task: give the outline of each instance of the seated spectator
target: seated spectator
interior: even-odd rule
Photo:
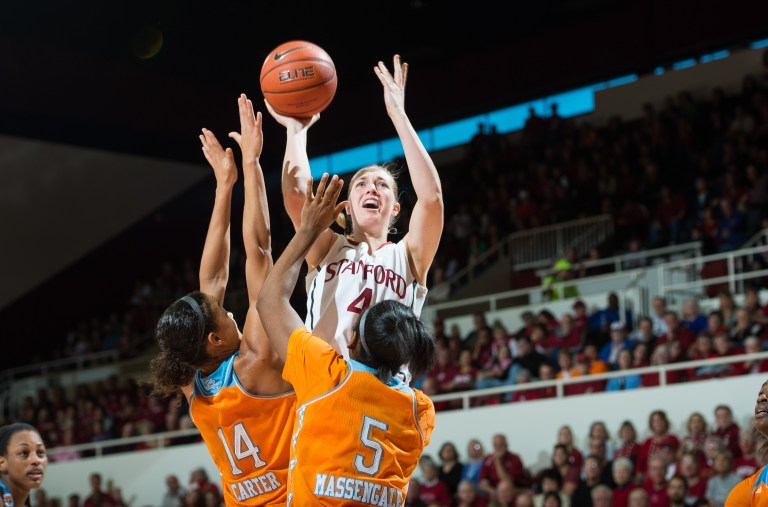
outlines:
[[[680,324],[691,331],[696,336],[702,331],[707,328],[707,317],[701,313],[697,300],[690,298],[685,301],[683,305],[682,314]]]
[[[733,470],[743,479],[751,476],[760,468],[761,464],[757,461],[756,452],[756,437],[750,428],[741,431],[740,435],[739,444],[742,453],[740,457],[733,460]]]
[[[556,444],[553,449],[551,460],[551,464],[552,468],[557,470],[562,478],[562,491],[570,497],[578,486],[580,478],[581,470],[568,460],[570,456],[567,447],[563,444]]]
[[[476,381],[478,373],[473,361],[471,352],[468,350],[464,350],[460,353],[459,358],[458,371],[454,377],[451,387],[452,392],[466,391],[476,387]],[[509,355],[509,351],[505,347],[506,352],[507,358]],[[508,362],[511,364],[511,357]]]
[[[647,472],[648,459],[653,455],[660,451],[664,447],[670,448],[674,456],[679,446],[679,440],[676,435],[670,433],[670,423],[664,410],[656,410],[650,412],[648,423],[650,434],[643,443],[638,457],[637,472],[643,475]]]
[[[663,504],[672,507],[688,507],[693,505],[687,501],[688,493],[688,486],[687,479],[681,475],[676,474],[669,479],[666,492],[667,494],[667,503]]]
[[[452,442],[444,442],[440,448],[438,455],[440,461],[439,466],[439,477],[440,481],[447,485],[452,497],[456,494],[459,482],[462,480],[463,465],[459,460],[458,452],[455,446]]]
[[[450,351],[446,348],[439,348],[437,351],[437,360],[435,365],[429,373],[427,378],[432,378],[436,382],[438,389],[438,393],[447,393],[452,391],[454,381],[459,372],[459,367],[451,360]]]
[[[408,489],[404,501],[404,507],[430,507],[420,499],[421,488],[421,484],[418,479],[412,477],[409,481]]]
[[[600,350],[597,357],[602,361],[606,363],[610,368],[615,369],[618,365],[619,351],[626,349],[631,351],[634,347],[634,342],[628,338],[628,333],[625,324],[620,321],[616,321],[610,324],[610,341],[603,346]]]
[[[455,507],[486,507],[490,501],[488,496],[479,494],[475,485],[471,481],[465,480],[459,483],[457,490],[456,500],[452,505]]]
[[[640,387],[641,383],[641,375],[633,373],[618,377],[612,377],[607,380],[606,385],[606,391],[615,391],[633,389]],[[624,349],[619,353],[617,366],[614,371],[628,371],[633,368],[632,361],[632,351],[628,349]]]
[[[763,334],[763,326],[751,318],[749,311],[745,308],[738,308],[735,313],[735,322],[730,331],[729,336],[732,342],[737,345],[742,345],[748,336],[759,336]]]
[[[479,440],[475,439],[471,439],[467,445],[467,458],[463,464],[461,478],[462,480],[467,479],[471,481],[477,486],[479,483],[479,477],[482,467],[485,455],[483,447]]]
[[[564,445],[568,451],[569,455],[569,462],[580,469],[583,462],[583,453],[575,446],[572,428],[568,424],[560,426],[558,430],[557,439],[556,443]]]
[[[637,342],[633,351],[633,360],[632,362],[633,368],[641,368],[649,366],[650,362],[650,352],[651,345],[644,342]]]
[[[612,507],[613,492],[611,488],[603,484],[599,484],[593,488],[591,492],[592,507]]]
[[[562,315],[556,334],[556,342],[555,346],[558,352],[563,349],[574,351],[578,350],[583,344],[583,330],[575,326],[575,322],[573,316],[568,313]]]
[[[628,507],[650,507],[650,498],[647,492],[642,488],[638,487],[633,489],[629,494],[628,499]]]
[[[687,502],[692,503],[702,498],[706,498],[706,493],[708,478],[702,475],[700,462],[695,452],[684,452],[679,461],[678,473],[685,478],[688,484],[688,490],[686,498]]]
[[[439,480],[439,469],[437,465],[431,458],[423,456],[419,461],[419,466],[421,470],[423,479],[421,483],[419,497],[421,501],[430,506],[451,507],[452,503],[452,496],[447,485]]]
[[[721,404],[716,407],[714,411],[715,421],[715,426],[712,431],[712,434],[721,438],[727,449],[731,451],[733,458],[736,459],[741,456],[741,450],[739,446],[739,440],[741,429],[738,423],[734,420],[731,408],[727,405]]]
[[[520,457],[516,454],[509,451],[506,436],[502,434],[496,434],[493,438],[493,452],[484,458],[479,477],[479,487],[489,495],[493,494],[498,483],[502,480],[509,480],[517,487],[529,487],[531,484],[531,478]]]
[[[713,507],[724,507],[727,496],[734,487],[744,479],[732,470],[733,461],[731,453],[727,449],[719,452],[715,455],[713,468],[714,474],[707,481],[707,486],[705,492],[705,497]]]
[[[547,357],[537,351],[533,347],[529,336],[523,335],[517,337],[516,341],[517,347],[517,356],[513,359],[512,366],[509,373],[513,380],[516,376],[517,370],[521,368],[527,369],[530,372],[538,372],[541,364],[548,362]]]
[[[572,505],[577,506],[588,506],[592,504],[592,492],[599,484],[608,487],[604,482],[604,463],[600,457],[592,455],[587,455],[584,459],[583,469],[581,474],[582,476],[572,496]]]
[[[614,459],[614,449],[610,434],[604,421],[600,420],[596,420],[591,423],[587,437],[587,443],[591,442],[593,438],[602,441],[605,446],[606,457],[609,461]]]
[[[697,453],[701,462],[705,462],[704,446],[706,438],[709,434],[709,429],[705,417],[699,412],[694,412],[689,415],[686,425],[686,434],[681,438],[677,458],[679,460],[684,452],[692,451]]]
[[[662,507],[668,505],[668,483],[666,479],[666,474],[669,464],[661,454],[656,454],[648,458],[647,465],[647,471],[642,478],[641,486],[649,494],[649,507]]]
[[[629,339],[632,340],[636,345],[641,343],[651,346],[655,344],[656,337],[653,333],[653,321],[647,316],[642,316],[638,321],[637,328],[629,335]]]
[[[482,368],[475,371],[475,387],[480,389],[505,385],[514,384],[516,379],[510,379],[511,370],[513,363],[510,351],[508,347],[503,347],[499,349],[497,354],[487,368]]]
[[[510,481],[502,480],[497,486],[495,494],[487,507],[515,507],[515,501],[516,497],[514,485]]]
[[[760,373],[768,371],[768,359],[748,359],[739,363],[732,363],[731,365],[734,369],[734,375],[738,375]],[[755,336],[749,336],[744,341],[744,354],[750,354],[763,352],[759,338]]]
[[[614,484],[613,491],[613,501],[612,505],[615,507],[628,507],[629,499],[629,495],[632,490],[639,487],[633,480],[634,465],[630,459],[626,458],[618,458],[612,462],[612,476]]]
[[[559,500],[559,505],[566,507],[571,506],[571,501],[570,496],[561,491],[562,487],[562,478],[559,472],[553,468],[549,468],[542,471],[539,476],[540,481],[538,485],[539,493],[533,496],[533,503],[534,507],[543,507],[545,505],[545,497],[549,494],[555,494]]]
[[[629,420],[626,420],[621,423],[618,434],[619,438],[619,445],[614,451],[614,458],[625,457],[631,459],[636,464],[637,462],[641,446],[638,442],[638,438],[636,429],[633,423]]]
[[[666,331],[657,337],[655,345],[670,343],[674,341],[679,341],[684,350],[688,350],[695,339],[694,333],[689,329],[681,325],[677,315],[674,311],[665,311],[664,318],[666,325]]]

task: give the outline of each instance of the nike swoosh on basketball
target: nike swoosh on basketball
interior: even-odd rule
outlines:
[[[284,57],[291,52],[298,50],[303,48],[303,46],[298,46],[300,47],[289,48],[291,49],[286,50],[281,53],[275,53],[274,57],[274,61],[278,61]]]

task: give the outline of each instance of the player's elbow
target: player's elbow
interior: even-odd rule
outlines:
[[[432,213],[438,213],[442,214],[444,210],[444,203],[442,191],[439,187],[437,187],[424,195],[419,197],[419,203]]]

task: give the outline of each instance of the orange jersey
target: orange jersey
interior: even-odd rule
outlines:
[[[768,507],[768,470],[764,466],[751,476],[743,480],[732,489],[725,502],[725,507]]]
[[[258,396],[248,393],[240,384],[234,369],[234,362],[238,352],[222,363],[217,370],[207,377],[197,372],[194,381],[194,391],[190,403],[190,414],[195,424],[200,431],[210,454],[221,474],[223,495],[226,505],[269,506],[285,505],[288,491],[287,486],[291,431],[293,427],[296,397],[294,391],[272,396]]]
[[[354,360],[346,360],[324,341],[302,327],[291,333],[283,378],[293,385],[297,396],[296,427],[291,444],[291,458],[288,505],[302,506],[377,505],[395,507],[403,504],[409,480],[424,449],[428,444],[434,425],[435,413],[432,401],[423,393],[394,378],[387,385],[377,378],[374,370]]]

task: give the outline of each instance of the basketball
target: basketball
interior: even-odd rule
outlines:
[[[272,108],[278,113],[282,115],[300,118],[310,117],[325,110],[331,102],[337,89],[337,77],[334,63],[326,51],[316,44],[301,40],[293,40],[281,44],[268,54],[263,64],[260,75],[260,84],[263,96]]]

